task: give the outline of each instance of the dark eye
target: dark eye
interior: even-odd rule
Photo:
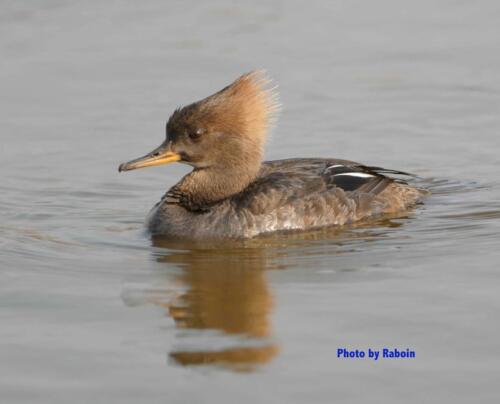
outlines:
[[[189,135],[190,139],[195,140],[197,140],[203,135],[204,131],[204,130],[200,128],[196,130],[188,133],[190,134]]]

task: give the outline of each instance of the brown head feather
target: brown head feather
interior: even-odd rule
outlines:
[[[261,166],[263,151],[267,133],[279,109],[278,97],[263,71],[253,71],[240,77],[231,84],[211,96],[177,110],[172,115],[167,124],[167,141],[171,143],[172,150],[183,156],[182,161],[192,165],[197,169],[182,181],[183,191],[194,197],[212,200],[221,198],[238,192],[245,187],[257,176]]]
[[[242,156],[237,153],[224,153],[225,145],[229,147],[234,143],[231,138],[241,143],[241,154],[256,153],[261,156],[267,133],[280,108],[278,97],[275,87],[270,86],[271,82],[262,70],[258,70],[243,75],[228,86],[214,94],[206,98],[177,110],[171,116],[167,124],[167,132],[172,135],[186,131],[192,131],[200,129],[205,133],[224,134],[225,138],[218,144],[218,148],[227,163],[233,159],[241,162]]]
[[[211,96],[199,102],[200,109],[212,114],[218,123],[228,132],[238,133],[243,136],[247,136],[265,139],[268,130],[279,109],[278,95],[274,87],[270,87],[271,81],[262,70],[258,70],[243,75],[236,80],[230,85]]]

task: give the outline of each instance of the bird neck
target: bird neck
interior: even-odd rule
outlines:
[[[238,167],[212,167],[194,170],[183,178],[179,183],[175,185],[171,191],[175,190],[180,204],[189,210],[194,211],[201,211],[206,210],[213,204],[243,191],[258,175],[261,165],[260,161],[252,166]]]

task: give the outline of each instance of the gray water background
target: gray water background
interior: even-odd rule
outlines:
[[[7,403],[188,403],[203,402],[252,403],[465,402],[498,403],[500,371],[499,315],[500,203],[500,2],[447,1],[258,1],[242,3],[224,0],[209,2],[178,1],[0,2],[0,168],[0,401]],[[142,224],[149,209],[189,168],[172,165],[118,175],[117,164],[148,152],[163,140],[165,120],[174,108],[210,94],[253,68],[265,68],[279,86],[284,110],[268,144],[267,159],[303,156],[336,157],[418,173],[433,194],[425,204],[406,216],[359,228],[276,237],[229,245],[178,245],[150,239]],[[410,348],[417,353],[415,359],[338,359],[335,352],[341,347],[352,349]]]

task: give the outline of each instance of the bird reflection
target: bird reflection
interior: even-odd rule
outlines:
[[[264,271],[266,258],[264,248],[245,248],[240,244],[225,244],[221,246],[199,245],[187,249],[181,244],[155,238],[152,243],[157,247],[166,247],[171,252],[158,257],[158,261],[171,263],[184,269],[177,279],[188,290],[167,304],[160,302],[168,311],[168,315],[173,318],[177,328],[187,329],[219,331],[226,335],[239,337],[235,340],[241,344],[220,349],[176,350],[170,352],[170,358],[181,365],[206,364],[216,364],[241,370],[251,370],[257,365],[269,362],[279,351],[278,345],[272,340],[272,331],[269,316],[274,302],[266,280]]]
[[[165,308],[166,314],[174,320],[177,329],[187,331],[178,337],[184,347],[174,348],[169,353],[170,360],[182,365],[196,365],[211,364],[242,371],[251,371],[275,358],[280,350],[274,338],[270,317],[273,306],[273,296],[266,279],[266,270],[292,267],[305,256],[345,254],[350,251],[353,243],[371,242],[384,236],[388,228],[399,227],[400,223],[386,219],[378,222],[379,228],[367,230],[360,226],[353,227],[348,232],[344,229],[333,229],[304,233],[292,233],[267,239],[254,239],[246,241],[228,241],[214,243],[184,243],[156,237],[152,239],[157,261],[182,269],[175,277],[174,283],[160,293],[156,292],[148,297],[148,301]],[[186,346],[185,340],[193,339],[193,334],[202,345]],[[179,285],[182,290],[175,298],[171,297],[172,289],[179,290]],[[214,334],[225,342],[213,340]]]

